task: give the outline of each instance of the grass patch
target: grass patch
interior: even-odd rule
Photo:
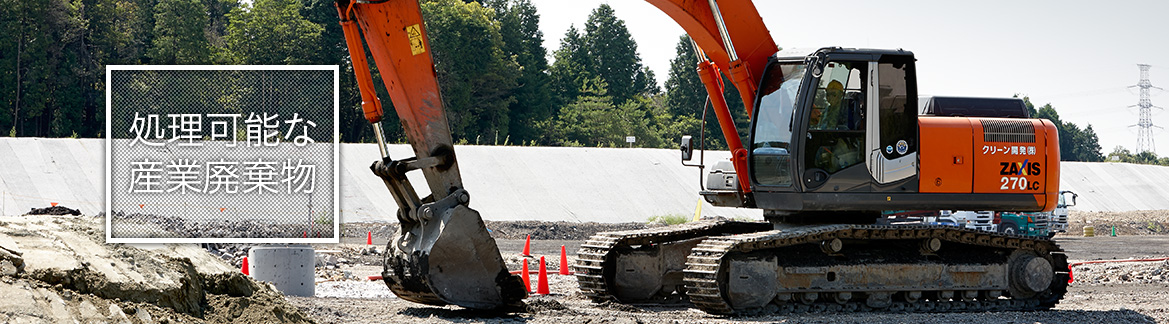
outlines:
[[[692,218],[692,216],[680,214],[670,214],[668,215],[663,215],[653,216],[648,219],[647,223],[651,224],[655,224],[674,225],[681,224],[689,222]]]

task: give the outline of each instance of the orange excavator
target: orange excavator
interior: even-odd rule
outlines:
[[[1048,309],[1065,294],[1068,277],[1066,256],[1052,240],[934,225],[888,225],[881,222],[888,211],[929,209],[1043,211],[1055,208],[1059,185],[1059,152],[1056,128],[1050,121],[1030,118],[918,115],[915,58],[910,51],[829,47],[801,56],[782,56],[750,0],[647,0],[682,26],[691,37],[699,57],[697,69],[733,157],[712,173],[701,195],[714,205],[762,209],[767,222],[704,221],[647,230],[599,233],[582,245],[574,268],[582,293],[597,302],[671,303],[686,300],[705,311],[716,314],[891,310],[927,312]],[[453,304],[474,309],[495,309],[519,306],[526,294],[519,278],[509,273],[478,212],[469,208],[470,194],[463,188],[430,52],[426,29],[417,0],[336,1],[362,98],[365,116],[375,129],[382,158],[370,167],[384,181],[399,207],[400,230],[387,247],[383,277],[390,289],[403,299],[431,305]],[[380,124],[383,111],[374,89],[362,41],[364,36],[416,157],[393,159],[387,154]],[[752,122],[746,147],[738,136],[723,94],[723,74],[736,86]],[[416,170],[423,172],[432,195],[420,198],[404,174]],[[683,162],[695,150],[688,136],[682,139]]]

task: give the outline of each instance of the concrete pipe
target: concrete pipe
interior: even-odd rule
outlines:
[[[281,247],[259,247],[251,248],[248,254],[250,275],[256,280],[273,283],[276,288],[286,295],[303,296],[311,297],[315,295],[314,274],[314,250],[311,246],[303,245],[294,245]]]

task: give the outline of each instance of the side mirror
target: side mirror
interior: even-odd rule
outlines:
[[[692,159],[693,149],[694,145],[692,136],[688,135],[683,135],[681,141],[681,155],[682,161],[689,161]]]
[[[1070,200],[1070,204],[1067,205],[1070,206],[1075,206],[1076,204],[1076,199],[1078,196],[1077,194],[1073,193],[1072,192],[1072,196]]]

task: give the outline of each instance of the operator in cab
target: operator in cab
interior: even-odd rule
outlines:
[[[823,107],[811,111],[809,130],[834,131],[845,131],[856,130],[863,124],[850,119],[859,119],[852,115],[852,105],[860,105],[852,100],[845,100],[846,93],[843,83],[838,80],[831,80],[826,86],[821,99],[814,102],[827,104]],[[861,162],[860,150],[863,136],[854,136],[842,133],[838,136],[832,136],[836,139],[832,144],[819,146],[816,150],[815,166],[832,173]]]

